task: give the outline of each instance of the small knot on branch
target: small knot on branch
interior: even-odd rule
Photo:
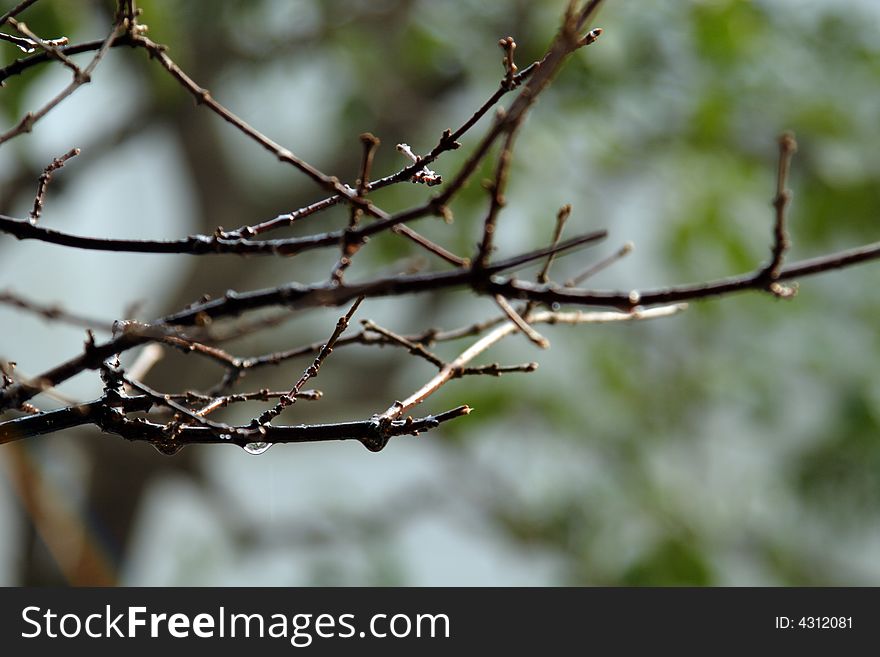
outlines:
[[[453,134],[451,129],[445,129],[442,134],[440,142],[441,146],[444,150],[453,150],[457,149],[461,147],[461,143],[453,139]]]

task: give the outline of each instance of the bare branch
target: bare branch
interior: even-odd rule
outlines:
[[[253,442],[255,433],[251,426],[227,426],[229,433],[218,434],[211,426],[195,425],[179,426],[172,442],[167,439],[167,427],[142,418],[128,419],[123,411],[128,412],[148,410],[155,400],[146,396],[131,397],[111,402],[103,398],[84,404],[0,422],[0,444],[88,424],[96,425],[103,431],[121,436],[126,439],[150,442],[164,453],[172,454],[188,444],[231,444],[243,447]],[[351,422],[286,426],[265,425],[258,437],[267,443],[296,443],[347,440],[358,440],[370,449],[378,440],[385,444],[392,436],[415,435],[434,428],[445,422],[469,414],[472,410],[466,406],[460,406],[445,412],[416,419],[393,421],[380,426],[374,419]]]
[[[426,360],[432,364],[440,368],[444,367],[445,363],[444,361],[426,349],[420,343],[414,342],[387,329],[380,327],[370,320],[362,320],[362,324],[368,332],[375,333],[384,337],[391,343],[395,343],[408,349],[410,353],[418,356]]]
[[[80,148],[73,148],[63,155],[53,160],[50,164],[46,166],[42,174],[39,179],[37,191],[35,197],[33,208],[30,213],[30,220],[32,224],[36,224],[42,211],[45,195],[48,185],[52,178],[52,174],[57,170],[63,167],[68,160],[80,154]]]
[[[108,333],[112,332],[112,322],[89,317],[72,312],[56,304],[49,305],[38,303],[10,290],[2,290],[0,294],[0,304],[7,305],[40,316],[49,321],[57,321],[77,327],[102,331]]]
[[[768,281],[768,290],[777,296],[784,297],[789,297],[794,295],[796,288],[781,286],[777,281],[783,262],[785,254],[789,247],[789,241],[785,226],[786,210],[791,200],[792,192],[786,188],[792,158],[797,149],[797,145],[793,133],[787,131],[778,139],[779,149],[779,157],[777,175],[776,194],[772,203],[775,211],[774,234],[774,240],[771,260],[761,273]]]
[[[424,401],[451,379],[460,376],[465,365],[499,341],[519,329],[514,322],[507,322],[499,326],[465,350],[454,360],[450,362],[435,376],[419,389],[402,401],[396,401],[383,413],[375,417],[380,423],[398,419],[407,411]],[[647,320],[670,316],[684,310],[686,305],[674,305],[628,313],[608,312],[586,313],[562,313],[547,311],[536,313],[532,319],[534,323],[567,324],[605,323]]]
[[[118,16],[108,36],[102,41],[98,51],[85,69],[75,69],[73,81],[40,109],[35,112],[27,112],[13,128],[0,135],[0,145],[21,134],[30,132],[35,124],[81,86],[89,82],[92,73],[104,56],[116,37],[121,24],[122,18]],[[43,45],[48,57],[66,58],[66,51],[47,44],[43,41]]]

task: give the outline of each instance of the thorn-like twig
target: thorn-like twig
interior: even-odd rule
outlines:
[[[54,172],[63,167],[68,160],[80,154],[80,148],[73,148],[63,155],[55,159],[48,165],[45,168],[39,179],[33,207],[29,215],[31,224],[36,224],[40,217],[43,207],[46,190]]]
[[[504,55],[502,62],[505,72],[505,77],[502,84],[508,89],[514,88],[515,75],[519,71],[514,61],[514,53],[516,48],[516,44],[513,37],[509,36],[499,40],[498,45],[504,51]]]
[[[550,245],[550,249],[555,249],[559,243],[566,223],[571,213],[572,207],[569,203],[559,209],[556,216],[556,220],[553,234]],[[536,278],[537,284],[545,284],[549,282],[549,272],[558,251],[551,251]],[[528,302],[520,313],[523,318],[527,319],[537,304],[533,302]]]
[[[360,135],[363,150],[360,174],[356,186],[356,199],[363,199],[369,189],[369,181],[374,154],[380,143],[379,139],[368,132]],[[346,269],[350,266],[352,258],[364,243],[363,240],[352,241],[344,237],[342,242],[340,258],[331,272],[331,280],[341,283]],[[360,205],[353,203],[350,208],[350,212],[347,236],[358,226],[363,211]]]
[[[531,362],[518,365],[504,366],[497,363],[474,367],[463,368],[457,376],[479,375],[500,376],[507,373],[530,373],[536,371],[538,367],[538,363],[534,362]]]
[[[793,133],[787,131],[778,139],[779,151],[776,185],[776,193],[772,203],[775,211],[774,231],[773,235],[774,239],[771,251],[771,260],[759,275],[767,281],[767,289],[776,296],[785,297],[793,296],[795,288],[781,285],[777,282],[786,252],[790,245],[786,229],[786,211],[790,203],[792,194],[790,190],[786,188],[792,158],[797,149],[797,144]]]

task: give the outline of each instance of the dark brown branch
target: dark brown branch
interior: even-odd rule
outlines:
[[[172,395],[158,392],[145,384],[123,374],[121,378],[125,384],[142,393],[152,401],[154,405],[166,407],[201,426],[212,429],[216,432],[225,432],[229,430],[228,425],[212,422],[178,402]],[[166,428],[167,437],[175,437],[180,426],[171,426]]]
[[[339,230],[297,238],[256,241],[237,238],[227,239],[226,234],[219,230],[213,235],[193,235],[179,240],[148,240],[97,238],[80,236],[38,226],[26,220],[0,215],[0,231],[22,240],[32,239],[72,248],[101,251],[193,255],[208,255],[229,254],[247,256],[292,256],[310,250],[335,246],[347,241],[362,241],[367,237],[387,229],[406,235],[425,248],[457,266],[466,265],[467,261],[449,252],[419,235],[400,223],[425,216],[432,210],[424,205],[416,209],[389,216],[386,221],[375,223],[357,230]]]
[[[547,349],[550,345],[549,341],[528,324],[528,323],[507,301],[502,295],[496,294],[493,298],[496,303],[499,307],[516,327],[521,332],[534,344],[540,348]]]
[[[70,378],[85,369],[97,369],[106,358],[155,339],[141,331],[124,331],[111,341],[95,346],[88,346],[84,353],[44,373],[34,381],[18,383],[4,390],[0,396],[0,408],[17,408],[22,403],[44,390]],[[296,292],[307,294],[318,293],[322,290],[336,294],[341,290],[350,290],[344,286],[336,287],[321,285],[310,288],[303,286],[290,286],[241,295],[230,292],[222,299],[204,302],[178,314],[161,319],[157,324],[195,324],[199,317],[212,316],[234,315],[243,312],[247,306],[254,308],[270,305],[285,305],[284,298],[293,301]],[[519,265],[531,258],[535,259],[547,255],[545,248],[529,255],[494,264],[488,272],[501,271],[506,267]],[[467,283],[468,272],[452,272],[452,279],[447,273],[445,280],[452,281],[456,284]],[[573,241],[583,243],[604,237],[604,233],[595,233]],[[315,305],[339,305],[334,300],[324,304],[319,302]],[[382,279],[391,284],[397,279]],[[561,244],[559,250],[572,245]],[[356,294],[342,303],[362,295]],[[311,303],[315,304],[318,298],[312,297]]]
[[[453,376],[484,375],[493,376],[497,377],[507,373],[530,373],[536,371],[539,363],[533,362],[523,364],[507,366],[503,366],[497,363],[480,366],[464,368]]]
[[[133,440],[147,440],[168,453],[189,442],[231,442],[246,445],[286,442],[284,428],[298,441],[356,437],[372,450],[382,449],[390,436],[434,427],[441,416],[416,420],[402,418],[407,410],[422,402],[452,378],[464,375],[532,371],[534,364],[465,366],[471,359],[502,338],[519,329],[543,347],[547,341],[530,326],[530,322],[581,323],[588,321],[626,321],[670,315],[681,307],[640,308],[752,289],[783,293],[779,281],[879,258],[879,244],[786,266],[783,262],[788,246],[784,215],[791,195],[785,187],[794,140],[781,140],[771,261],[767,266],[737,277],[646,292],[624,292],[563,288],[551,283],[548,274],[554,255],[601,238],[605,233],[595,233],[559,243],[564,218],[560,212],[551,246],[492,263],[490,257],[517,132],[538,97],[573,52],[595,41],[602,31],[596,28],[583,35],[584,26],[601,4],[601,0],[570,4],[563,26],[539,65],[530,66],[528,79],[438,195],[421,205],[391,215],[364,198],[369,190],[404,180],[430,185],[441,184],[441,177],[429,168],[430,158],[459,146],[455,138],[468,129],[504,94],[526,79],[513,62],[514,41],[503,39],[505,74],[498,93],[456,132],[445,131],[437,147],[425,158],[405,149],[413,163],[392,176],[369,183],[372,149],[366,142],[360,177],[355,189],[321,172],[226,110],[165,55],[164,47],[145,38],[135,22],[133,1],[118,2],[117,24],[88,68],[81,70],[67,57],[69,50],[41,40],[13,21],[29,39],[46,49],[46,59],[53,57],[74,70],[74,82],[84,83],[104,52],[122,39],[148,52],[194,98],[279,159],[304,173],[333,195],[287,216],[227,233],[218,228],[215,234],[168,242],[83,238],[45,229],[11,217],[0,217],[0,229],[22,239],[35,239],[83,248],[190,254],[215,253],[291,255],[311,249],[335,246],[342,249],[342,259],[330,281],[309,285],[296,283],[252,292],[230,292],[218,300],[203,299],[187,309],[132,330],[124,329],[102,345],[89,338],[81,355],[46,372],[34,381],[4,380],[0,407],[34,411],[27,399],[86,369],[102,368],[107,393],[100,401],[72,406],[73,414],[39,413],[30,425],[25,417],[0,424],[0,432],[42,431],[40,421],[51,416],[55,427],[88,423]],[[161,342],[211,357],[226,368],[223,386],[252,366],[285,360],[303,349],[241,360],[222,350],[191,340],[187,327],[202,327],[211,319],[228,317],[274,305],[293,309],[338,305],[357,301],[291,390],[277,396],[278,403],[244,428],[206,420],[207,415],[229,403],[267,392],[202,397],[194,411],[195,396],[164,395],[147,387],[136,377],[102,367],[105,359],[147,342]],[[268,423],[297,399],[305,382],[314,376],[335,345],[354,344],[396,344],[440,367],[440,371],[421,388],[365,423],[346,423],[317,427],[274,427]],[[509,321],[494,319],[457,330],[459,335],[478,334],[487,326],[496,327],[450,363],[445,363],[418,342],[372,325],[359,335],[340,338],[358,304],[366,297],[395,296],[464,287],[479,295],[495,297]],[[451,217],[447,205],[484,162],[501,141],[482,239],[473,265],[414,232],[408,223],[430,215]],[[370,236],[384,231],[400,233],[459,267],[457,271],[401,274],[345,285],[342,274],[350,259]],[[299,238],[256,242],[248,238],[328,208],[341,200],[350,203],[348,228]],[[629,312],[570,313],[532,312],[536,303],[615,307]],[[143,418],[127,418],[126,413],[165,407],[178,415],[164,426]],[[545,259],[535,284],[513,276],[514,269]],[[122,381],[143,392],[147,402],[128,401]],[[70,86],[40,111],[43,115],[74,90]],[[573,286],[612,260],[607,259],[574,279]],[[29,115],[30,125],[23,120],[5,139],[29,129],[35,115]],[[516,311],[506,299],[526,300],[525,312]],[[447,420],[470,411],[465,406],[442,415]],[[425,342],[442,339],[436,330],[425,332]],[[371,215],[378,221],[361,225],[361,214]],[[35,202],[34,221],[42,204]]]
[[[550,247],[556,247],[560,240],[566,223],[571,213],[572,207],[569,203],[559,209],[556,216],[556,220]],[[549,272],[557,253],[554,251],[548,255],[542,268],[536,276],[536,282],[540,284],[545,284],[549,282]],[[535,307],[534,302],[528,302],[524,307],[521,314],[523,318],[527,319]]]
[[[270,220],[250,226],[243,226],[232,231],[218,230],[220,238],[231,240],[241,240],[292,225],[299,220],[333,207],[343,199],[339,196],[332,196],[289,213],[281,214]]]
[[[172,395],[173,399],[184,398],[188,403],[201,402],[205,404],[195,412],[200,416],[205,416],[219,409],[224,408],[234,403],[250,401],[267,401],[290,395],[290,391],[271,391],[264,389],[259,391],[250,393],[240,393],[215,397],[208,395],[201,395],[191,392],[180,395]],[[322,398],[323,394],[320,390],[302,390],[295,393],[296,400],[316,401]]]
[[[380,218],[388,218],[388,214],[360,198],[336,178],[323,173],[297,156],[291,151],[281,146],[254,128],[215,100],[207,89],[202,88],[187,75],[165,52],[165,47],[140,34],[136,34],[131,37],[133,45],[141,47],[155,60],[187,91],[193,96],[197,104],[204,106],[272,154],[280,161],[291,165],[312,180],[322,188],[341,196],[360,207],[364,212]]]
[[[409,179],[418,170],[437,159],[442,153],[460,147],[458,140],[468,131],[510,90],[502,82],[497,91],[455,131],[445,131],[439,142],[431,152],[426,155],[418,157],[419,164],[414,164],[401,170],[396,173],[369,184],[370,192]],[[291,225],[296,221],[331,207],[343,200],[344,196],[336,195],[318,201],[291,213],[280,215],[271,220],[252,226],[245,226],[232,231],[219,231],[219,237],[231,241],[242,240],[280,228]],[[0,83],[10,76],[21,72],[31,66],[48,61],[50,57],[44,52],[25,59],[18,60],[0,71]],[[424,240],[421,244],[448,261],[459,266],[466,265],[468,261]],[[100,48],[104,41],[94,41],[59,49],[66,55],[76,54]],[[535,62],[517,74],[514,80],[514,88],[518,86],[537,70],[539,62]],[[115,39],[110,47],[133,45],[129,33],[124,33]],[[159,250],[154,252],[190,253],[190,248],[187,244],[181,251]],[[405,234],[408,230],[404,225],[401,229]],[[164,249],[169,247],[158,245],[157,249]],[[406,235],[412,240],[414,235]]]
[[[478,291],[519,299],[539,302],[629,309],[711,298],[744,291],[764,289],[764,276],[752,273],[702,283],[664,288],[643,292],[595,291],[557,288],[551,285],[540,285],[519,280],[492,280],[492,274],[547,255],[548,249],[541,249],[532,254],[494,263],[484,272],[490,278],[473,280],[471,271],[459,271],[392,277],[354,285],[330,286],[323,284],[310,286],[290,285],[248,293],[228,295],[220,300],[210,301],[162,319],[160,323],[193,325],[202,313],[207,317],[233,316],[249,310],[275,305],[297,308],[341,305],[359,297],[391,296],[464,286],[477,286]],[[47,387],[51,387],[87,369],[96,369],[105,358],[144,343],[150,339],[133,335],[124,335],[87,350],[82,354],[44,373],[33,382],[13,384],[0,392],[0,409],[16,408]],[[880,259],[880,242],[784,266],[780,271],[778,281],[790,280]]]
[[[595,231],[562,242],[554,247],[538,249],[525,254],[492,263],[484,269],[478,271],[473,269],[391,276],[361,283],[340,285],[322,283],[308,286],[294,283],[277,287],[245,293],[228,292],[223,298],[196,304],[185,310],[163,318],[157,323],[183,325],[192,325],[206,317],[236,316],[246,311],[276,305],[294,308],[343,305],[361,296],[391,296],[470,285],[479,292],[488,285],[493,275],[518,268],[545,257],[554,251],[562,253],[606,238],[606,231]]]
[[[0,26],[4,25],[9,19],[19,14],[37,1],[38,0],[23,0],[1,16],[0,17]]]
[[[374,154],[381,141],[370,133],[361,133],[360,138],[363,150],[360,175],[356,183],[356,195],[358,199],[363,199],[369,189],[369,182]],[[362,246],[363,242],[353,242],[344,238],[341,249],[342,253],[339,260],[331,273],[331,280],[342,282],[345,270],[349,267],[353,256]],[[357,204],[351,204],[348,228],[351,232],[357,227],[363,212]]]
[[[464,405],[445,412],[420,418],[394,421],[381,426],[374,419],[343,423],[282,426],[266,425],[259,434],[250,426],[227,426],[228,433],[217,435],[213,428],[199,425],[185,425],[178,428],[170,449],[166,426],[142,418],[132,419],[126,418],[124,413],[149,410],[154,400],[147,396],[139,396],[110,401],[105,398],[67,408],[19,418],[0,423],[0,444],[83,425],[94,424],[106,432],[118,435],[128,440],[150,442],[168,452],[172,452],[187,444],[232,444],[243,447],[253,441],[255,436],[269,443],[297,443],[357,439],[374,452],[377,444],[385,445],[392,436],[413,435],[435,428],[444,422],[469,414],[472,410]]]

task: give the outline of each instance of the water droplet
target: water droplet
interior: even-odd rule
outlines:
[[[171,442],[163,443],[157,442],[151,443],[155,449],[163,455],[172,456],[179,452],[182,449],[183,445],[179,443]]]
[[[262,454],[268,450],[272,445],[272,443],[262,442],[252,442],[247,444],[242,448],[250,454],[254,455],[258,455]]]

